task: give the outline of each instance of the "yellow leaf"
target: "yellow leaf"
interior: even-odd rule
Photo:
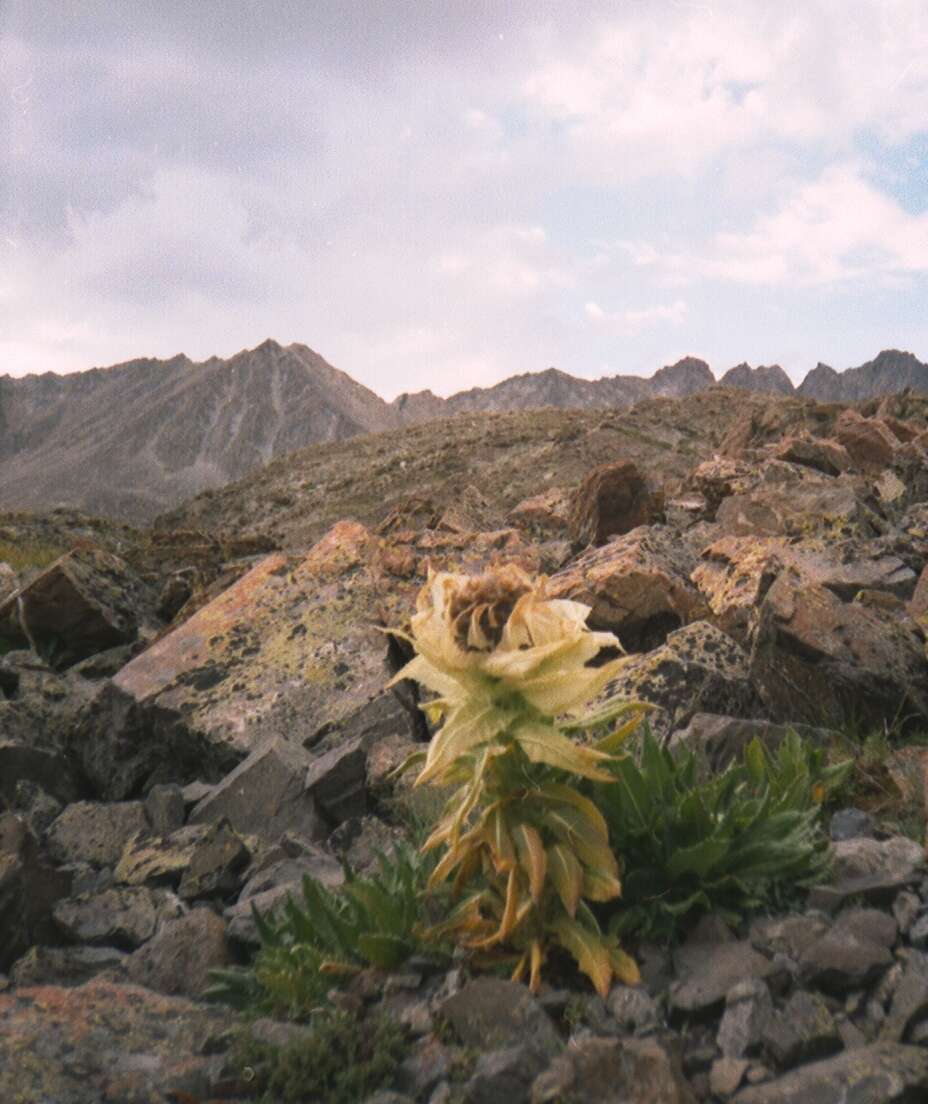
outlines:
[[[575,959],[581,971],[587,974],[600,996],[605,998],[608,994],[613,974],[612,958],[604,937],[574,920],[563,918],[555,926],[555,932],[560,943]]]
[[[567,913],[571,918],[575,915],[582,891],[583,872],[580,862],[567,845],[558,843],[547,849],[547,864],[551,879]]]
[[[636,732],[644,718],[645,714],[643,712],[623,724],[613,732],[593,744],[596,749],[610,754],[616,752],[626,740]]]
[[[528,877],[531,897],[536,904],[540,903],[544,888],[547,865],[547,857],[541,836],[533,826],[523,823],[516,826],[511,832],[518,851],[520,862]]]
[[[598,838],[604,842],[608,840],[608,826],[601,812],[591,800],[566,785],[559,783],[550,782],[536,788],[532,793],[546,802],[554,802],[571,806],[583,815]]]
[[[625,985],[633,986],[640,983],[640,971],[635,961],[618,947],[614,945],[610,948],[610,957],[614,973],[617,979]]]
[[[612,776],[597,765],[609,757],[590,748],[578,745],[562,735],[554,726],[535,723],[523,723],[515,731],[515,739],[530,761],[549,765],[593,780],[612,781]]]
[[[618,878],[612,872],[588,868],[584,873],[583,878],[582,895],[589,900],[602,902],[614,899],[621,895],[621,884]]]
[[[536,993],[540,987],[541,977],[541,969],[543,962],[543,953],[541,941],[537,939],[532,941],[530,949],[531,957],[531,966],[529,987],[532,992]]]

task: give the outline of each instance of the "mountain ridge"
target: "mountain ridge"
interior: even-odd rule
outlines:
[[[928,393],[928,366],[906,351],[884,350],[870,362],[842,373],[820,363],[796,389],[780,366],[734,366],[717,381],[705,361],[690,356],[659,369],[650,377],[613,375],[590,381],[553,368],[516,375],[487,388],[472,388],[442,399],[431,392],[405,393],[388,402],[300,342],[284,346],[269,338],[253,349],[196,362],[182,353],[165,360],[144,358],[62,376],[50,372],[22,377],[0,376],[0,507],[41,510],[64,505],[124,520],[146,521],[201,491],[218,488],[298,448],[411,426],[452,415],[543,409],[626,409],[648,398],[682,398],[719,385],[833,401],[856,401],[907,387]]]

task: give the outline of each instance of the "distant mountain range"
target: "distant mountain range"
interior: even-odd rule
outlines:
[[[103,515],[141,522],[201,491],[222,485],[297,448],[390,429],[465,412],[522,410],[545,407],[578,408],[627,407],[645,398],[686,396],[717,384],[706,362],[689,356],[649,377],[613,376],[593,381],[576,378],[554,368],[512,377],[492,387],[471,389],[443,399],[428,391],[401,395],[390,404],[301,344],[282,345],[270,340],[225,360],[214,357],[198,364],[181,355],[168,360],[139,359],[109,368],[64,375],[0,376],[0,507],[46,509],[61,504]],[[820,363],[796,389],[780,366],[734,366],[718,381],[719,385],[831,401],[853,401],[908,388],[928,393],[928,367],[910,353],[887,349],[865,365],[840,372]]]

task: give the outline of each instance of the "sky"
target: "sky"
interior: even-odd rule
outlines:
[[[0,373],[70,372],[146,356],[226,357],[266,339],[303,343],[384,397],[427,388],[441,395],[553,366],[580,377],[651,373],[685,355],[701,356],[719,376],[736,363],[781,364],[797,383],[820,360],[842,370],[893,346],[928,360],[928,3],[924,0],[739,0],[729,3],[676,0],[159,0],[0,0]]]

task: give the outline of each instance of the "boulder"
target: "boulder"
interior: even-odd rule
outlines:
[[[733,639],[705,621],[699,621],[670,633],[665,644],[649,653],[630,656],[616,678],[609,683],[603,696],[618,695],[625,698],[650,702],[660,708],[650,714],[648,720],[653,731],[663,737],[687,725],[693,716],[709,708],[724,709],[729,716],[750,717],[759,715],[761,704],[750,680],[748,655]]]
[[[0,995],[0,1099],[38,1104],[98,1104],[102,1101],[152,1101],[204,1099],[227,1095],[215,1090],[218,1058],[205,1040],[217,1040],[237,1023],[236,1015],[224,1008],[167,997],[138,986],[96,980],[72,989],[53,986],[28,987]]]
[[[52,919],[52,910],[57,902],[71,893],[72,877],[69,872],[56,869],[49,863],[40,849],[36,839],[22,819],[11,813],[0,814],[0,970],[4,970],[33,944],[54,943],[59,935]]]
[[[844,1052],[829,1058],[802,1066],[770,1082],[742,1089],[734,1099],[734,1104],[850,1104],[913,1104],[928,1092],[928,1049],[891,1043],[877,1043]]]
[[[788,554],[786,541],[779,537],[737,536],[728,535],[714,542],[704,550],[690,577],[706,601],[712,622],[725,632],[743,642],[748,639],[754,613],[782,568]]]
[[[844,445],[838,441],[816,438],[806,435],[788,436],[774,447],[771,455],[776,459],[808,467],[830,476],[835,476],[849,469],[852,463],[851,457]]]
[[[799,960],[800,973],[806,984],[834,993],[845,993],[850,990],[864,987],[883,973],[894,961],[891,949],[897,936],[897,926],[892,916],[876,909],[859,908],[846,910],[839,915],[832,927],[803,950]]]
[[[212,825],[207,835],[194,845],[189,864],[184,869],[178,888],[179,897],[187,901],[208,898],[227,898],[238,892],[243,882],[245,871],[251,859],[251,853],[244,840],[223,821]]]
[[[769,1018],[762,1032],[763,1046],[778,1068],[788,1069],[800,1063],[821,1059],[842,1049],[841,1039],[833,1017],[823,997],[800,989],[792,993],[783,1008]]]
[[[695,566],[695,557],[680,542],[669,528],[661,526],[642,526],[598,548],[587,551],[550,580],[549,591],[553,597],[574,599],[592,607],[588,622],[592,628],[615,632],[627,650],[643,650],[661,643],[669,630],[698,619],[706,613],[706,605],[688,577]]]
[[[536,1079],[532,1087],[531,1104],[551,1104],[564,1100],[585,1101],[596,1104],[695,1104],[696,1097],[682,1074],[679,1057],[658,1039],[635,1039],[623,1040],[589,1037],[578,1041],[555,1060],[550,1067]],[[512,1098],[498,1096],[496,1100]]]
[[[697,713],[691,717],[687,726],[674,732],[669,743],[670,749],[684,748],[697,754],[697,761],[709,772],[720,772],[733,761],[740,761],[746,747],[756,738],[771,752],[775,752],[789,732],[797,732],[810,746],[825,746],[832,734],[828,730],[800,724],[779,725],[767,720],[739,718],[706,713]]]
[[[657,512],[656,503],[643,477],[635,464],[629,460],[620,460],[595,468],[583,479],[571,503],[569,519],[569,531],[572,540],[579,545],[602,544],[612,538],[653,522]]]
[[[758,480],[756,469],[740,461],[729,458],[715,457],[699,464],[692,472],[687,480],[688,488],[700,495],[705,500],[707,516],[711,519],[715,518],[721,502],[728,497],[746,493]]]
[[[138,832],[126,842],[114,872],[114,878],[116,882],[128,885],[178,886],[183,875],[190,865],[199,846],[216,830],[214,825],[205,823],[186,826],[164,836],[151,835],[146,831]]]
[[[845,409],[838,417],[835,424],[835,435],[839,443],[843,445],[855,466],[865,470],[884,469],[892,462],[896,448],[900,443],[884,422],[879,419],[864,417],[853,409]]]
[[[773,537],[779,536],[798,537],[816,536],[822,539],[867,538],[882,532],[884,525],[876,512],[865,501],[860,489],[854,482],[843,477],[832,479],[810,475],[793,483],[767,482],[746,493],[734,495],[723,500],[715,519],[725,535]]]
[[[200,997],[210,985],[209,971],[230,964],[231,957],[223,920],[208,908],[199,907],[182,916],[164,923],[156,935],[132,954],[125,964],[129,980],[164,994]]]
[[[773,962],[755,950],[747,940],[705,942],[691,938],[674,953],[674,964],[677,977],[670,989],[669,1000],[672,1008],[681,1013],[696,1013],[720,1005],[734,986],[747,981],[764,979],[774,972]]]
[[[390,595],[375,567],[378,540],[359,523],[340,522],[303,557],[272,554],[120,671],[114,681],[116,688],[132,698],[147,716],[182,718],[189,755],[179,761],[174,754],[178,739],[160,740],[157,756],[151,755],[131,773],[183,784],[197,778],[215,778],[219,764],[227,771],[271,737],[310,745],[325,737],[337,744],[354,716],[381,693],[391,672],[386,664],[387,642],[375,626],[381,601]],[[119,773],[122,756],[139,759],[138,741],[113,739],[101,724],[83,740],[102,744],[112,773]],[[400,710],[394,717],[408,729],[412,727],[408,715]],[[103,760],[94,772],[102,780],[107,774]]]
[[[67,806],[50,827],[47,834],[47,845],[52,858],[61,863],[87,862],[97,866],[114,866],[119,860],[127,841],[137,833],[148,830],[148,822],[142,802],[97,803],[84,801]]]
[[[774,721],[797,721],[841,727],[853,716],[858,724],[880,726],[900,718],[911,724],[928,717],[928,675],[922,635],[915,623],[898,613],[861,602],[844,602],[828,587],[806,583],[798,571],[781,571],[761,604],[751,651],[751,676]]]
[[[183,907],[177,898],[162,891],[153,891],[143,887],[132,888],[121,887],[61,900],[55,905],[53,913],[56,924],[68,939],[78,943],[103,945],[124,950],[132,950],[148,940],[154,935],[159,923],[182,914]]]
[[[133,641],[138,635],[142,610],[150,612],[152,600],[144,584],[121,559],[103,550],[79,548],[62,556],[24,587],[0,602],[0,637],[17,646],[29,646],[56,670],[62,670],[87,657],[117,645]]]

